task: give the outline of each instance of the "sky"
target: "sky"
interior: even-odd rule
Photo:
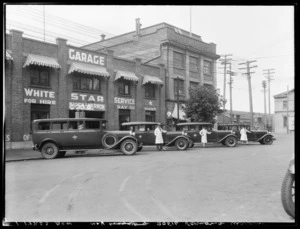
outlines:
[[[54,43],[57,37],[66,38],[70,45],[81,46],[101,40],[101,34],[105,34],[107,38],[135,31],[135,19],[139,18],[143,28],[164,22],[201,36],[202,40],[207,43],[211,42],[216,44],[218,55],[232,54],[232,71],[237,74],[233,77],[232,100],[233,110],[244,111],[250,111],[248,83],[244,69],[245,65],[239,64],[249,61],[255,61],[249,66],[257,66],[250,69],[254,72],[251,76],[253,111],[264,113],[264,97],[262,83],[265,78],[266,69],[274,69],[270,88],[271,114],[274,113],[274,95],[281,93],[294,88],[294,6],[200,6],[178,6],[162,5],[156,6],[116,5],[6,5],[6,33],[11,29],[17,29],[24,32],[23,36]],[[223,66],[218,59],[217,64],[217,87],[223,96],[224,79]],[[226,78],[226,109],[230,110],[229,99],[229,74]],[[268,87],[266,95],[267,112],[268,114]]]

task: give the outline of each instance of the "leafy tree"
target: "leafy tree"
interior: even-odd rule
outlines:
[[[188,101],[187,99],[186,106],[182,109],[184,110],[186,114],[186,118],[191,118],[192,121],[205,122],[209,122],[214,123],[214,119],[217,115],[222,113],[225,112],[221,108],[223,104],[222,96],[215,90],[208,89],[207,87],[203,86],[199,86],[196,88],[190,88],[189,91],[190,97]]]

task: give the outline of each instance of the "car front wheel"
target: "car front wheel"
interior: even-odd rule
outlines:
[[[237,143],[237,142],[236,138],[232,137],[228,137],[225,141],[225,144],[229,147],[235,147]]]
[[[263,141],[265,143],[263,144],[270,145],[273,143],[273,140],[271,136],[266,136]]]
[[[182,138],[180,138],[176,140],[175,145],[178,151],[179,150],[186,150],[188,148],[189,144],[187,140]]]
[[[46,159],[53,159],[59,157],[59,153],[57,145],[51,142],[49,143],[47,143],[43,145],[41,152],[42,156]]]
[[[281,200],[283,207],[287,214],[291,216],[291,217],[295,217],[295,179],[294,174],[292,174],[289,172],[287,172],[285,176],[282,184],[281,193]]]
[[[123,154],[128,155],[134,155],[137,151],[137,144],[134,140],[128,139],[126,140],[124,140],[121,145],[121,150]]]

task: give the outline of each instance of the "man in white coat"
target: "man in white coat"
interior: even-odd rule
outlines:
[[[162,137],[163,132],[165,132],[161,127],[161,125],[159,124],[157,124],[155,129],[154,134],[156,136],[155,141],[156,147],[157,145],[157,150],[160,151],[163,149],[163,135]]]
[[[240,129],[241,139],[240,140],[244,142],[246,142],[247,145],[248,143],[247,132],[250,133],[252,132],[249,131],[243,126],[241,130]]]
[[[201,131],[199,133],[201,136],[201,141],[203,145],[204,148],[205,146],[205,145],[207,142],[207,134],[211,134],[211,132],[208,132],[206,128],[206,127],[203,126]]]

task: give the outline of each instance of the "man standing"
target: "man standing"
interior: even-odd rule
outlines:
[[[163,138],[162,133],[166,131],[162,130],[161,125],[162,124],[157,124],[155,129],[154,134],[156,136],[155,141],[156,146],[157,144],[157,150],[160,151],[163,149]]]
[[[243,126],[241,130],[240,129],[241,139],[240,140],[246,143],[247,144],[248,144],[247,133],[247,132],[250,133],[252,132],[249,131]]]

